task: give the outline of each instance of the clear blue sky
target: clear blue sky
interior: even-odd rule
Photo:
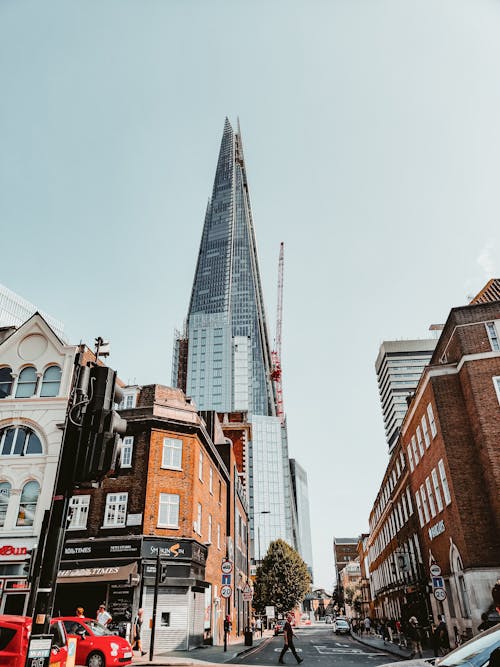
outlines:
[[[0,0],[0,166],[1,282],[64,322],[71,342],[102,335],[112,341],[111,363],[126,381],[170,383],[173,330],[186,315],[207,198],[211,190],[224,119],[240,116],[268,317],[274,335],[279,241],[286,243],[283,348],[284,386],[291,450],[309,474],[316,584],[331,589],[333,578],[332,538],[363,532],[387,459],[373,363],[382,339],[426,336],[428,324],[444,321],[451,306],[464,304],[499,269],[500,159],[500,3],[495,0],[67,0]]]

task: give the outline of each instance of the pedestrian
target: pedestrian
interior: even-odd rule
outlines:
[[[143,621],[143,609],[139,608],[136,616],[134,621],[133,630],[133,644],[134,650],[139,651],[141,656],[144,656],[146,652],[142,650],[142,634],[141,636]]]
[[[302,663],[303,661],[297,654],[294,645],[293,641],[293,637],[296,636],[293,632],[293,629],[291,623],[293,617],[291,614],[287,614],[286,618],[286,622],[284,626],[284,645],[279,657],[278,664],[285,664],[283,658],[286,652],[290,649],[296,660],[298,664]]]
[[[390,642],[390,630],[388,622],[389,621],[383,620],[381,624],[381,632],[384,644]]]
[[[263,626],[262,621],[260,617],[259,616],[256,620],[255,626],[257,631],[259,632],[261,637],[262,637],[263,633]]]
[[[104,603],[100,605],[96,615],[96,619],[101,625],[106,626],[111,622],[112,618],[111,614],[108,611],[107,613],[105,605]]]
[[[434,654],[435,658],[440,655],[444,655],[448,652],[449,648],[449,638],[444,616],[442,615],[437,617],[439,622],[434,630],[432,638],[432,642]]]
[[[367,616],[364,620],[364,628],[367,635],[371,634],[370,633],[371,627],[371,622],[369,617]]]
[[[408,635],[411,641],[411,652],[410,659],[415,656],[417,651],[420,658],[424,657],[423,656],[422,649],[422,643],[421,630],[419,626],[417,618],[413,616],[409,618],[408,631]]]
[[[76,617],[80,618],[84,618],[85,616],[83,607],[80,606],[76,608]]]

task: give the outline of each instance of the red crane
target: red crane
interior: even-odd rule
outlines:
[[[274,349],[271,353],[272,366],[271,375],[271,379],[274,383],[276,395],[276,405],[277,415],[283,424],[284,420],[284,411],[282,381],[281,353],[282,343],[282,323],[283,301],[283,280],[284,258],[284,243],[281,241],[280,248],[278,270],[278,287],[277,310],[276,332]]]

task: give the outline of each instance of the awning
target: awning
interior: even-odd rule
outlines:
[[[101,566],[94,566],[90,567],[58,570],[57,584],[72,583],[100,582],[115,581],[129,581],[129,576],[137,573],[137,562],[125,565]]]

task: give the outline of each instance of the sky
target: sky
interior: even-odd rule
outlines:
[[[308,472],[315,584],[331,591],[334,578],[332,539],[367,532],[369,515],[388,459],[374,366],[382,340],[427,337],[429,324],[444,322],[451,307],[465,304],[492,276],[499,277],[500,153],[500,1],[489,0],[0,0],[0,282],[63,322],[71,343],[102,336],[112,342],[111,364],[127,382],[170,384],[173,334],[186,317],[207,200],[210,196],[225,117],[240,119],[270,336],[275,332],[279,243],[285,243],[282,367],[290,452]]]

